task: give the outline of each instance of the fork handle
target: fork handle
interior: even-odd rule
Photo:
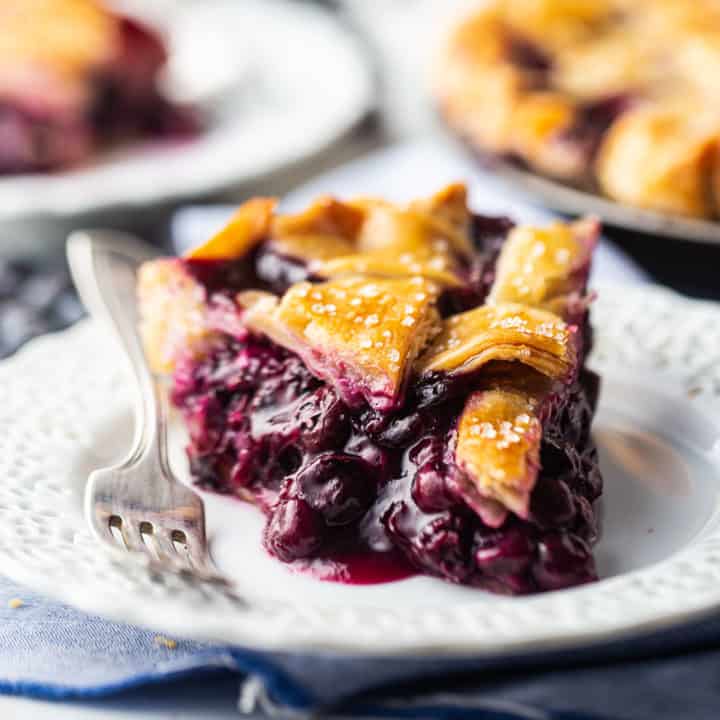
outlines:
[[[136,382],[135,423],[132,449],[126,461],[129,465],[152,459],[167,465],[166,449],[167,403],[161,381],[152,374],[147,363],[138,328],[138,317],[136,297],[136,272],[139,264],[155,256],[153,250],[133,236],[122,232],[107,230],[88,230],[71,233],[67,243],[67,256],[73,280],[83,302],[93,319],[113,331],[115,338],[123,349]]]

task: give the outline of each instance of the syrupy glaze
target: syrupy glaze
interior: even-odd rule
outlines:
[[[460,387],[439,373],[421,385],[415,382],[400,405],[381,412],[365,407],[347,407],[334,388],[313,376],[299,357],[261,337],[245,333],[240,337],[227,337],[199,362],[190,357],[176,366],[173,400],[184,414],[191,438],[189,457],[195,481],[206,487],[254,501],[267,517],[262,541],[269,552],[295,569],[323,580],[356,584],[391,582],[418,572],[511,595],[576,585],[596,578],[591,546],[598,535],[593,503],[602,490],[596,454],[589,432],[597,387],[596,377],[584,370],[576,382],[562,388],[553,412],[545,418],[541,451],[542,469],[531,498],[529,518],[522,519],[510,514],[500,527],[487,527],[457,491],[454,451],[456,425],[467,394],[481,378],[466,377]],[[474,225],[486,258],[473,291],[475,304],[481,302],[494,272],[494,258],[508,222],[478,217]],[[241,267],[219,267],[188,262],[188,268],[205,286],[211,301],[214,292],[226,296],[244,279]],[[255,252],[249,272],[258,275]]]
[[[311,577],[317,580],[353,585],[369,585],[395,582],[418,575],[419,571],[415,568],[398,551],[378,552],[360,552],[340,554],[335,556],[296,560],[288,564],[291,570]]]

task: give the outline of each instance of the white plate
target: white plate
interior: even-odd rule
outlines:
[[[455,587],[432,578],[417,577],[391,584],[359,587],[324,583],[293,574],[260,550],[260,517],[254,509],[226,497],[207,495],[209,531],[216,561],[235,580],[246,605],[205,583],[151,571],[125,553],[109,551],[92,541],[82,516],[82,490],[89,471],[125,450],[131,432],[130,393],[115,350],[89,323],[64,333],[35,340],[15,358],[0,364],[0,564],[3,574],[87,611],[189,637],[260,647],[339,650],[356,653],[472,652],[477,654],[583,643],[678,621],[720,605],[720,314],[716,306],[686,300],[654,287],[603,289],[593,312],[598,341],[591,363],[604,374],[604,388],[596,428],[605,476],[604,535],[596,550],[602,581],[584,587],[525,598],[499,598],[478,590]],[[183,454],[175,441],[175,460]]]
[[[595,215],[607,224],[652,235],[659,235],[687,241],[711,244],[720,244],[720,222],[667,214],[623,204],[602,196],[581,190],[499,160],[493,160],[492,170],[511,188],[522,192],[529,198],[559,212],[575,215],[588,214]]]
[[[349,130],[372,107],[374,91],[372,76],[356,39],[327,12],[311,5],[281,0],[220,0],[209,5],[201,1],[179,4],[173,11],[170,42],[178,47],[175,77],[184,93],[216,98],[224,92],[224,101],[214,106],[208,128],[194,140],[171,143],[135,143],[98,156],[93,164],[64,173],[0,177],[0,247],[28,242],[29,224],[56,223],[54,230],[58,243],[64,235],[57,231],[57,220],[158,205],[234,187],[319,152]],[[233,67],[232,73],[223,74],[223,65]],[[206,47],[211,39],[213,52]]]

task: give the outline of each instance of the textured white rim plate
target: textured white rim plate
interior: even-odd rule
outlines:
[[[89,471],[125,450],[131,434],[130,392],[114,346],[89,322],[59,335],[42,337],[0,366],[0,569],[11,578],[90,612],[184,636],[257,647],[288,649],[327,649],[357,653],[499,653],[584,643],[676,622],[720,605],[720,312],[715,305],[690,301],[652,286],[603,288],[594,309],[597,342],[591,363],[604,374],[605,384],[596,428],[606,480],[604,504],[604,537],[596,551],[603,581],[580,588],[524,598],[504,598],[422,577],[376,586],[343,586],[294,575],[259,549],[260,515],[252,508],[228,498],[206,495],[212,549],[219,567],[235,579],[242,603],[216,586],[152,570],[125,553],[104,549],[91,538],[82,517],[82,490]],[[173,443],[174,464],[182,457],[176,437]]]
[[[322,150],[347,131],[372,107],[374,91],[372,78],[357,40],[328,13],[315,6],[281,0],[221,0],[210,7],[201,1],[174,6],[170,36],[195,57],[195,63],[184,61],[187,73],[204,66],[209,93],[226,86],[228,96],[213,111],[209,128],[195,139],[179,142],[136,143],[99,155],[93,164],[63,173],[0,177],[0,222],[41,215],[72,216],[120,207],[152,205],[226,189],[278,169]],[[238,88],[229,88],[230,79],[222,77],[222,62],[237,66]],[[188,85],[202,94],[202,79],[191,73],[186,79]],[[188,34],[189,25],[196,31]]]

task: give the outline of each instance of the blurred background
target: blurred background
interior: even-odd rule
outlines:
[[[123,139],[129,115],[143,116],[142,133],[150,127],[153,137],[95,150],[68,168],[13,172],[0,176],[0,357],[9,355],[34,335],[70,325],[83,314],[65,271],[62,249],[67,232],[81,226],[111,226],[132,230],[167,251],[173,251],[172,220],[180,206],[233,203],[255,194],[285,195],[319,174],[396,143],[452,142],[439,120],[429,92],[430,66],[439,46],[455,19],[478,2],[459,0],[121,0],[111,6],[139,20],[158,35],[161,51],[136,34],[125,44],[112,85],[113,112],[102,117],[118,125]],[[719,296],[715,267],[720,257],[717,247],[607,226],[606,236],[620,244],[654,280],[697,297]],[[71,36],[88,23],[76,6],[84,0],[53,0],[48,17]],[[25,130],[0,102],[0,167],[3,162],[2,141]],[[39,6],[43,0],[3,0],[0,23],[15,23],[22,7]],[[162,97],[143,107],[138,87],[156,72]],[[20,44],[6,40],[0,43],[0,72],[12,78],[12,56]],[[85,145],[64,127],[57,145],[64,152]],[[168,63],[154,62],[165,45]],[[174,112],[176,107],[192,108],[192,117]],[[129,88],[134,94],[131,104],[122,95]],[[135,73],[130,85],[122,74]],[[75,49],[80,42],[77,38],[67,45]],[[34,98],[22,99],[34,109]],[[45,136],[43,148],[53,147]]]
[[[169,50],[168,68],[175,74],[171,89],[183,101],[200,108],[204,125],[196,145],[207,145],[168,166],[168,157],[146,146],[106,152],[73,168],[30,174],[13,172],[0,178],[0,357],[7,356],[34,335],[68,326],[83,314],[70,284],[62,257],[64,237],[78,226],[112,226],[131,230],[171,251],[170,221],[176,208],[185,203],[236,203],[253,194],[282,195],[315,175],[391,143],[436,131],[437,123],[426,91],[427,65],[437,40],[436,21],[447,18],[449,8],[465,4],[448,0],[277,0],[157,0],[137,2],[127,1],[110,4],[160,32]],[[73,3],[57,2],[44,20],[65,27],[70,33],[84,22]],[[10,136],[10,145],[17,145],[18,130],[0,122],[0,139]],[[38,2],[17,0],[16,12],[36,13]],[[0,21],[12,22],[12,0],[4,0]],[[191,181],[204,166],[207,180]],[[178,176],[187,181],[166,191]]]

